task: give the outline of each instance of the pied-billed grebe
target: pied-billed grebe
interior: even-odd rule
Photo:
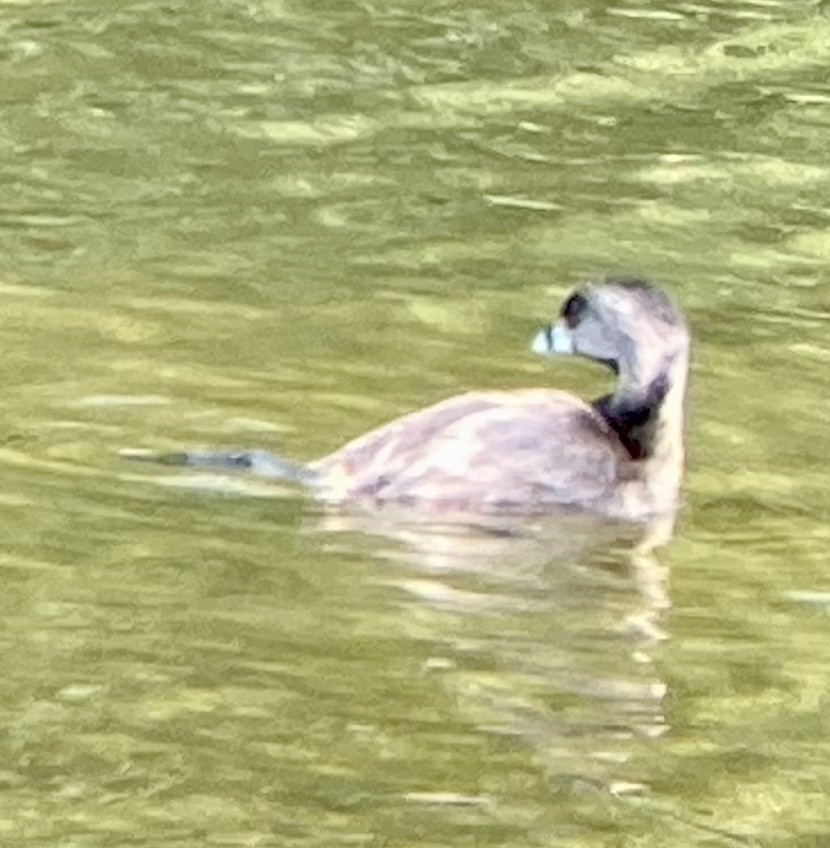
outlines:
[[[676,509],[684,464],[683,427],[690,338],[682,313],[662,290],[642,280],[616,279],[586,284],[567,299],[556,323],[543,329],[533,341],[532,351],[548,356],[579,355],[609,366],[618,377],[614,392],[590,404],[567,392],[545,389],[470,392],[399,418],[365,434],[319,460],[300,466],[263,452],[200,452],[164,455],[136,453],[130,455],[178,464],[243,468],[264,475],[294,479],[307,485],[326,503],[385,505],[469,512],[542,512],[566,505],[613,517],[641,521]]]

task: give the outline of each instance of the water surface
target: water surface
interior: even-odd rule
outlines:
[[[89,2],[0,2],[0,324],[2,563],[0,842],[49,846],[486,846],[819,846],[830,842],[828,712],[828,335],[830,20],[820,2],[744,2],[397,3]],[[608,377],[588,364],[535,362],[526,342],[575,282],[608,271],[660,278],[688,309],[695,336],[687,500],[671,543],[654,557],[632,556],[632,539],[581,527],[372,528],[323,516],[293,490],[229,478],[158,473],[119,462],[119,449],[246,444],[310,460],[386,419],[469,388],[555,384],[591,397],[605,390]]]

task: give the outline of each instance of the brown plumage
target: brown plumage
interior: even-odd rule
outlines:
[[[615,481],[618,467],[625,461],[625,451],[609,426],[590,406],[563,392],[540,389],[511,391],[476,392],[462,395],[400,418],[363,436],[309,466],[317,477],[320,496],[331,502],[366,501],[432,505],[453,510],[539,510],[555,504],[597,505]]]
[[[543,329],[533,342],[534,351],[545,355],[576,354],[608,365],[618,376],[614,392],[590,404],[566,392],[544,389],[472,392],[404,416],[369,432],[319,460],[302,467],[265,453],[189,453],[148,457],[174,463],[243,468],[266,475],[293,479],[309,486],[321,500],[329,504],[390,505],[440,511],[538,513],[558,507],[574,507],[617,518],[644,520],[676,509],[683,470],[683,426],[689,338],[683,315],[661,289],[640,280],[619,279],[587,284],[565,301],[556,324]]]

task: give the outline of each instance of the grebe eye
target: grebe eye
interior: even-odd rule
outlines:
[[[562,309],[561,316],[568,328],[572,329],[578,324],[588,307],[587,301],[582,294],[575,293],[567,300]]]

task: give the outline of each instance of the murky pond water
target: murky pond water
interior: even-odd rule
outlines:
[[[415,3],[178,2],[17,2],[0,2],[0,324],[2,567],[0,678],[0,844],[58,846],[581,846],[817,846],[830,844],[830,568],[828,561],[830,164],[830,21],[825,3],[806,1]],[[662,279],[689,310],[695,338],[687,500],[672,542],[655,556],[632,556],[632,541],[580,525],[472,529],[364,526],[323,516],[296,491],[237,478],[169,473],[121,463],[119,448],[247,445],[312,459],[386,419],[471,387],[556,385],[594,397],[608,380],[588,364],[533,361],[526,340],[577,280],[610,270]]]

